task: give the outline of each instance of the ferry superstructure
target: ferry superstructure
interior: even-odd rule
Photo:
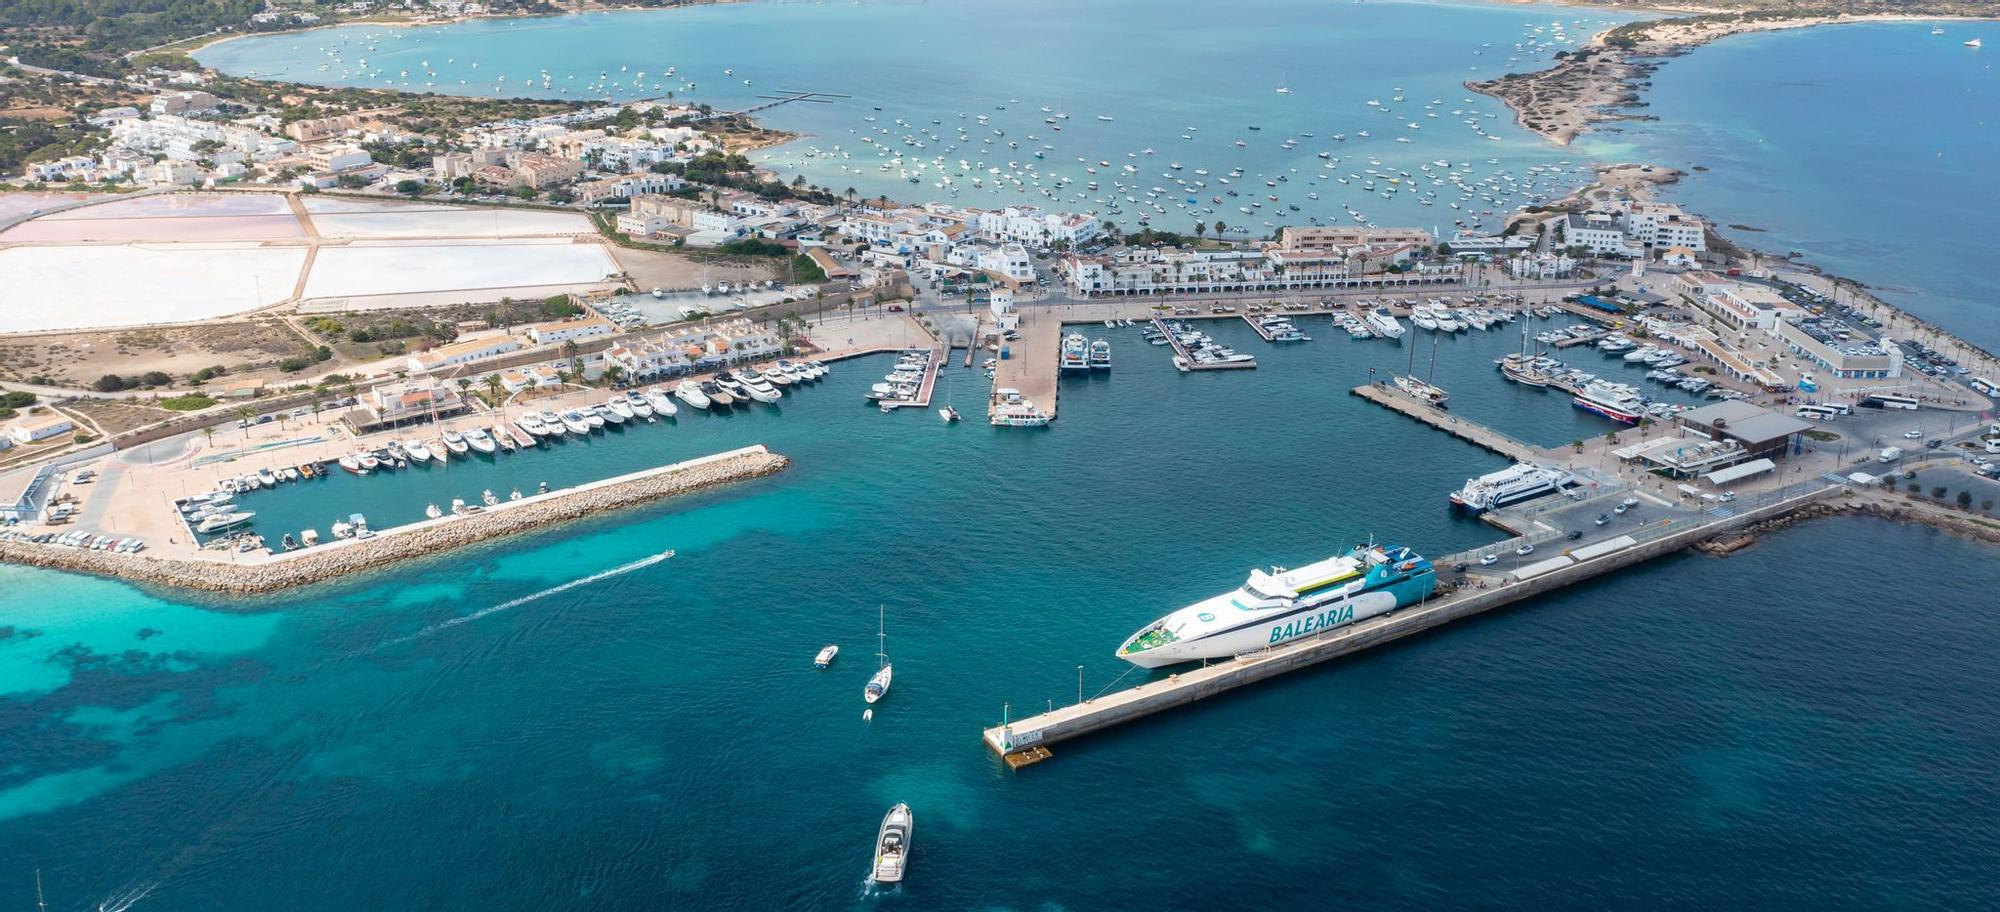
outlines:
[[[1558,491],[1575,481],[1575,476],[1564,469],[1527,463],[1519,463],[1511,467],[1468,480],[1462,488],[1449,496],[1452,504],[1474,512],[1482,512]]]
[[[1294,569],[1253,570],[1240,588],[1187,606],[1154,621],[1130,637],[1114,653],[1119,658],[1148,669],[1207,659],[1222,659],[1278,645],[1383,614],[1426,599],[1434,590],[1436,579],[1432,563],[1407,547],[1368,545]]]
[[[1059,364],[1060,370],[1066,372],[1086,372],[1090,370],[1088,358],[1088,341],[1082,334],[1070,333],[1063,338],[1060,349]]]

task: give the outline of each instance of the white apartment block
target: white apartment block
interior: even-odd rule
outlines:
[[[1612,213],[1594,211],[1585,213],[1567,213],[1556,215],[1543,223],[1559,247],[1581,246],[1594,256],[1635,257],[1643,252],[1643,245],[1634,244],[1630,239],[1623,218]]]
[[[1705,251],[1706,224],[1699,219],[1688,215],[1677,205],[1666,203],[1640,203],[1632,206],[1626,217],[1628,235],[1645,246],[1661,249],[1673,247],[1685,247],[1697,252]]]
[[[596,316],[587,316],[575,319],[532,324],[525,329],[526,336],[536,345],[546,345],[601,336],[610,335],[616,332],[616,326],[609,320]]]
[[[983,249],[978,253],[977,268],[1016,283],[1031,283],[1036,279],[1030,256],[1026,248],[1020,244],[1010,243]]]
[[[984,239],[1021,244],[1034,249],[1046,250],[1062,242],[1072,248],[1086,244],[1102,235],[1101,223],[1089,215],[1068,213],[1049,213],[1033,207],[1010,207],[997,211],[982,211],[973,214],[969,220],[977,234]]]

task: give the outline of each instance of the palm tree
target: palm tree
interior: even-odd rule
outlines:
[[[485,376],[483,381],[496,404],[501,401],[504,384],[500,376],[496,373]]]
[[[1222,220],[1218,220],[1213,224],[1213,229],[1219,236],[1223,234],[1228,230],[1226,225]]]
[[[857,197],[857,190],[851,186],[845,190],[845,197],[852,203]]]
[[[456,379],[456,384],[460,392],[462,398],[469,390],[472,384],[472,379],[462,376]]]
[[[602,377],[605,383],[610,386],[616,386],[618,382],[623,376],[625,372],[623,368],[616,364],[608,364],[603,371]]]
[[[1207,228],[1206,222],[1198,221],[1194,223],[1193,229],[1198,239],[1205,235]]]

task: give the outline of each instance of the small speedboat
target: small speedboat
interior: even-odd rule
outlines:
[[[828,668],[838,654],[839,648],[837,644],[829,644],[819,651],[814,661],[815,667],[821,669]]]
[[[961,417],[959,412],[953,406],[947,405],[938,410],[942,420],[948,423],[959,421]]]

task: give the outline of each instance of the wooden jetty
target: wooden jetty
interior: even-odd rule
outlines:
[[[1353,388],[1352,394],[1406,415],[1441,431],[1517,461],[1529,462],[1548,458],[1540,448],[1433,406],[1384,383],[1374,383]]]
[[[1694,545],[1715,535],[1791,512],[1845,486],[1821,482],[1773,493],[1767,502],[1726,515],[1663,525],[1643,542],[1629,539],[1612,548],[1577,549],[1562,566],[1520,580],[1511,575],[1484,586],[1462,586],[1421,603],[1296,642],[1203,665],[1072,705],[984,729],[981,741],[1015,769],[1052,757],[1047,747],[1291,671],[1350,654],[1542,594]]]

